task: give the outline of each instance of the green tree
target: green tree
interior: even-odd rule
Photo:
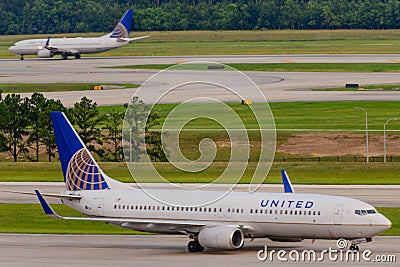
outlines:
[[[21,98],[19,94],[8,94],[4,99],[0,98],[0,114],[2,114],[0,117],[0,145],[3,151],[7,151],[12,155],[14,162],[17,162],[19,155],[27,152],[26,143],[26,139],[23,137],[28,134],[28,128],[30,124],[29,113],[29,100],[26,98]]]
[[[56,157],[54,152],[56,145],[50,114],[51,111],[64,111],[65,107],[63,105],[60,100],[47,99],[40,93],[34,93],[29,101],[30,107],[30,113],[29,113],[31,124],[29,130],[29,136],[27,141],[29,145],[33,145],[33,149],[36,153],[35,161],[39,161],[39,156],[40,146],[45,146],[46,153],[48,157],[48,161],[50,162],[52,157]]]
[[[128,130],[124,132],[129,134],[123,137],[126,142],[125,143],[129,146],[125,149],[128,153],[125,154],[125,158],[132,162],[136,162],[140,160],[142,154],[146,152],[143,148],[145,143],[144,137],[147,117],[151,110],[151,105],[146,104],[136,96],[131,99],[130,103],[125,105],[127,109],[125,115],[124,126]]]
[[[156,125],[159,125],[159,121],[158,120],[156,120],[160,118],[157,113],[151,113],[148,119],[146,126],[146,132],[145,136],[146,144],[146,148],[147,152],[151,159],[155,161],[155,162],[160,161],[164,162],[167,161],[167,151],[165,147],[163,147],[161,137],[161,132],[157,131],[152,131],[151,128]]]
[[[86,97],[83,97],[80,102],[76,102],[73,109],[70,110],[69,114],[71,118],[72,123],[78,127],[77,132],[81,138],[83,142],[88,148],[90,150],[96,152],[95,148],[92,142],[96,141],[97,143],[101,144],[100,136],[101,132],[98,126],[100,120],[99,115],[99,111],[97,107],[97,103],[91,100]]]
[[[121,161],[123,158],[123,153],[121,144],[122,140],[122,126],[124,115],[125,113],[113,111],[105,115],[105,124],[104,130],[106,130],[106,134],[103,135],[104,140],[111,145],[111,149],[106,149],[111,153],[111,157],[105,157],[105,160],[117,161]]]

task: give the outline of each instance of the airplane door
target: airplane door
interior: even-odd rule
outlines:
[[[98,199],[97,197],[97,215],[99,216],[103,216],[104,214],[103,209],[104,203],[104,199],[99,197]]]
[[[343,208],[344,206],[342,204],[335,206],[334,215],[334,224],[336,225],[340,225],[342,224],[342,220]]]

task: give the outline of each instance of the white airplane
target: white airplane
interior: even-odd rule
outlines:
[[[208,199],[214,195],[220,197],[220,193],[213,191],[157,190],[145,192],[112,179],[103,172],[81,140],[63,112],[52,112],[51,115],[63,173],[67,191],[57,194],[42,194],[36,190],[35,192],[46,214],[53,218],[72,220],[99,221],[134,230],[157,233],[180,234],[187,235],[191,240],[188,244],[188,252],[202,252],[204,248],[223,249],[238,249],[243,246],[245,238],[268,238],[273,241],[296,242],[305,239],[335,239],[342,238],[351,241],[351,250],[358,250],[358,244],[371,241],[373,237],[391,228],[391,222],[372,206],[359,200],[344,197],[314,194],[301,194],[295,193],[286,172],[282,171],[285,193],[263,193],[231,192],[217,202],[201,206],[194,206],[198,199]],[[55,213],[43,197],[59,197],[64,204],[86,215],[86,217],[64,217]],[[172,199],[181,205],[168,205],[148,196],[155,193],[165,199]]]
[[[133,12],[132,10],[127,10],[112,32],[104,36],[92,38],[84,38],[80,37],[72,38],[58,38],[38,39],[31,39],[19,41],[9,48],[9,51],[14,54],[19,55],[22,61],[24,59],[24,55],[36,55],[42,58],[50,58],[56,55],[61,55],[62,59],[66,59],[70,56],[74,56],[78,60],[81,56],[81,54],[89,54],[102,52],[118,48],[126,45],[133,41],[145,38],[150,36],[142,36],[133,38],[129,38],[130,28]]]

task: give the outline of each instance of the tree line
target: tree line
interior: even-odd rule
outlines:
[[[400,1],[396,0],[266,0],[140,0],[133,1],[111,0],[62,0],[56,1],[34,0],[16,0],[12,1],[1,1],[0,6],[0,34],[28,34],[51,33],[96,32],[106,32],[111,31],[117,20],[127,8],[134,9],[134,16],[132,30],[139,31],[206,30],[241,30],[286,29],[395,29],[400,28]]]
[[[35,93],[30,97],[23,98],[18,94],[8,94],[4,97],[0,93],[0,139],[0,152],[7,152],[15,163],[20,160],[27,161],[40,161],[44,154],[49,162],[56,157],[57,147],[50,115],[50,111],[63,111],[75,127],[84,144],[102,161],[121,161],[125,159],[123,151],[123,139],[128,143],[132,141],[127,136],[123,136],[122,130],[125,113],[113,110],[101,116],[96,102],[84,97],[79,101],[75,103],[73,108],[67,108],[58,100],[48,99],[40,93]],[[149,131],[151,127],[159,124],[157,113],[152,113],[146,123],[146,147],[147,153],[153,161],[167,161],[161,142],[161,133],[156,131]],[[131,101],[134,107],[136,118],[143,115],[142,109],[150,110],[151,106],[144,103],[135,96]],[[136,153],[145,153],[136,149]]]

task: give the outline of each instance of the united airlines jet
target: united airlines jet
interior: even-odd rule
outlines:
[[[303,194],[295,193],[286,172],[282,171],[285,193],[263,193],[231,192],[214,203],[196,207],[199,199],[207,199],[214,194],[219,197],[219,192],[212,191],[158,190],[154,194],[173,200],[180,205],[170,205],[159,201],[149,196],[151,190],[145,192],[112,179],[103,172],[81,140],[63,112],[52,112],[51,115],[62,169],[67,190],[59,194],[43,194],[36,190],[35,192],[46,214],[53,218],[69,220],[99,221],[134,230],[157,233],[180,234],[187,235],[191,240],[188,244],[188,252],[202,252],[204,248],[223,249],[238,249],[242,247],[246,238],[268,238],[273,241],[296,242],[305,239],[334,239],[343,238],[352,242],[350,249],[358,250],[357,244],[371,241],[373,237],[391,228],[391,222],[372,206],[359,200],[344,197],[314,194]],[[86,215],[86,217],[64,217],[55,213],[44,197],[59,197],[64,204]]]
[[[70,56],[74,56],[78,60],[81,56],[81,54],[89,54],[102,52],[118,48],[126,45],[135,40],[136,40],[148,37],[149,36],[142,36],[134,38],[129,38],[130,28],[133,12],[132,10],[127,10],[112,32],[101,37],[91,38],[84,38],[80,37],[74,38],[58,38],[38,39],[31,39],[19,41],[9,48],[9,51],[14,54],[19,55],[22,61],[24,59],[24,55],[36,55],[42,58],[50,58],[56,55],[61,55],[62,59],[66,59]]]

